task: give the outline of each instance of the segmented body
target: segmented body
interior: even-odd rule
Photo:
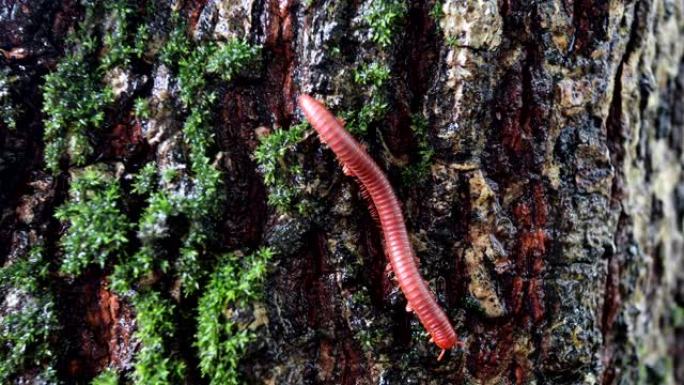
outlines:
[[[338,119],[319,102],[307,95],[300,95],[298,102],[307,119],[318,133],[322,141],[330,147],[344,167],[366,188],[377,211],[385,242],[386,252],[399,285],[408,302],[408,307],[414,311],[436,345],[444,350],[454,347],[458,342],[456,334],[447,316],[437,303],[433,294],[419,272],[414,251],[410,243],[399,202],[386,176],[362,147],[344,128]]]

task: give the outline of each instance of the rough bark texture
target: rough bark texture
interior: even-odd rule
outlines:
[[[145,209],[145,200],[132,192],[131,181],[145,163],[153,160],[158,170],[179,170],[162,188],[187,197],[196,173],[181,129],[193,106],[178,101],[182,93],[174,63],[163,63],[158,54],[174,29],[187,22],[184,32],[196,45],[240,38],[261,47],[258,61],[228,78],[210,77],[202,86],[218,95],[208,109],[215,144],[209,148],[212,165],[221,171],[221,208],[213,224],[217,237],[199,242],[201,269],[213,271],[219,253],[239,250],[237,256],[267,245],[273,250],[262,298],[223,313],[257,334],[240,354],[239,377],[246,383],[291,384],[684,384],[684,153],[684,2],[678,0],[595,1],[571,0],[525,2],[504,0],[459,1],[339,0],[227,0],[157,1],[155,14],[145,14],[146,1],[129,1],[135,15],[130,23],[148,23],[151,38],[140,58],[110,70],[99,81],[116,89],[98,131],[87,134],[94,150],[80,166],[63,159],[56,174],[45,170],[43,83],[73,44],[66,37],[84,17],[87,1],[0,0],[0,101],[4,116],[0,129],[0,255],[6,267],[29,258],[30,250],[40,246],[50,267],[43,293],[5,285],[0,292],[0,323],[19,308],[52,298],[57,325],[46,339],[55,356],[24,365],[7,380],[15,384],[41,383],[45,364],[65,383],[87,383],[108,366],[121,375],[121,383],[132,382],[136,355],[145,345],[136,335],[135,294],[113,292],[109,278],[118,262],[114,256],[74,277],[58,270],[65,254],[62,242],[70,222],[54,219],[55,210],[69,199],[69,188],[82,166],[102,163],[122,186],[119,206],[133,224]],[[283,151],[276,170],[279,185],[263,180],[264,169],[253,155],[262,139],[291,128],[303,118],[294,102],[301,91],[316,96],[346,120],[390,178],[402,202],[421,269],[466,345],[437,363],[437,353],[387,271],[380,232],[354,179],[344,176],[331,153],[309,131]],[[153,287],[175,307],[173,341],[165,341],[168,355],[185,363],[185,383],[210,383],[198,367],[196,308],[209,278],[199,274],[199,291],[186,295],[174,261],[193,225],[191,214],[179,214],[164,223],[172,235],[158,246],[172,265],[136,282],[135,293]],[[268,197],[278,188],[292,188],[291,209],[278,207]],[[149,99],[151,117],[134,116],[135,98]],[[144,243],[132,229],[127,253]],[[93,61],[107,53],[96,47]],[[369,68],[390,70],[375,76]]]

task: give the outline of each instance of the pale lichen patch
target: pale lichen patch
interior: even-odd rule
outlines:
[[[497,292],[495,284],[485,264],[485,260],[492,261],[497,266],[506,266],[506,258],[503,249],[493,233],[496,221],[496,215],[498,208],[495,193],[484,177],[482,171],[478,170],[471,174],[469,181],[469,189],[472,212],[471,217],[479,219],[471,225],[469,231],[469,246],[465,251],[464,256],[466,267],[470,280],[468,287],[469,292],[487,316],[492,318],[499,317],[505,314],[505,308]]]
[[[451,41],[457,46],[465,46],[477,49],[490,49],[498,47],[501,43],[501,39],[503,22],[499,12],[497,1],[485,0],[479,0],[474,2],[457,0],[449,0],[444,2],[442,9],[444,14],[440,22],[440,26],[444,32],[445,37],[447,41]]]

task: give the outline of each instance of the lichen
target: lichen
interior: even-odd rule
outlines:
[[[464,253],[464,257],[467,273],[470,279],[468,290],[473,301],[487,317],[499,317],[505,314],[505,307],[496,289],[496,284],[488,270],[486,263],[496,263],[498,259],[503,259],[501,247],[497,247],[497,242],[493,232],[497,222],[498,203],[494,192],[484,177],[482,171],[476,170],[469,177],[469,191],[471,203],[472,218],[477,218],[470,226],[469,235],[469,245]]]
[[[450,45],[462,47],[470,47],[478,49],[492,49],[498,47],[501,43],[501,37],[503,30],[503,22],[499,11],[497,2],[490,0],[480,0],[472,2],[465,2],[457,0],[445,0],[442,6],[440,25],[445,37],[445,40],[452,43]]]

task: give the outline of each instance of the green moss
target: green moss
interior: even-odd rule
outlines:
[[[203,106],[213,104],[213,95],[203,94],[199,96],[205,101],[200,103],[201,107],[193,107],[183,127],[183,134],[185,141],[189,146],[190,169],[193,175],[193,195],[184,201],[181,208],[182,212],[190,221],[189,231],[185,239],[175,266],[186,296],[199,289],[199,281],[202,277],[205,270],[201,264],[202,256],[206,254],[206,245],[214,230],[213,224],[220,213],[223,197],[220,191],[222,183],[222,176],[207,154],[213,145],[213,136],[209,122],[209,114]]]
[[[130,225],[126,217],[119,208],[120,192],[119,184],[114,178],[95,166],[86,167],[80,174],[75,175],[70,188],[70,200],[57,209],[55,217],[60,220],[69,224],[69,228],[59,243],[64,251],[63,262],[60,269],[64,273],[72,275],[78,275],[88,266],[95,264],[102,268],[110,257],[115,256],[122,251],[128,242],[127,237]]]
[[[42,111],[46,114],[44,135],[45,149],[45,160],[47,168],[54,173],[59,172],[61,159],[67,154],[73,164],[83,165],[88,157],[93,151],[87,135],[89,131],[99,128],[104,120],[104,108],[115,99],[110,88],[101,86],[98,75],[88,65],[82,51],[67,55],[58,65],[55,72],[46,75],[43,90],[44,103]]]
[[[207,44],[193,47],[185,56],[181,57],[178,63],[178,75],[180,90],[180,99],[184,106],[191,108],[200,104],[202,108],[210,102],[208,95],[206,92],[207,84],[207,79],[204,75],[204,68],[215,49],[212,44]]]
[[[356,84],[366,86],[371,86],[377,89],[382,87],[390,77],[390,70],[386,65],[382,65],[377,62],[373,62],[373,63],[362,65],[354,71],[354,80]]]
[[[444,16],[443,5],[443,0],[436,0],[430,12],[430,16],[433,18],[439,29],[439,24],[441,20]]]
[[[430,175],[430,170],[434,153],[429,141],[427,129],[427,122],[421,114],[414,114],[412,117],[412,121],[411,128],[417,141],[418,161],[408,166],[402,170],[402,177],[404,185],[409,185],[422,182]]]
[[[238,364],[248,344],[256,338],[255,334],[244,326],[239,326],[230,316],[230,309],[247,307],[250,303],[261,298],[267,265],[273,255],[270,249],[264,248],[251,255],[241,258],[235,254],[225,255],[212,275],[199,302],[197,320],[198,328],[195,344],[199,351],[201,375],[208,379],[212,385],[225,385],[240,384],[238,368]]]
[[[135,175],[133,185],[133,192],[137,194],[148,194],[152,192],[155,188],[157,184],[158,179],[156,163],[154,162],[149,162],[139,170],[139,172]]]
[[[45,284],[48,272],[48,265],[43,256],[44,252],[42,247],[36,246],[28,253],[26,257],[0,269],[0,296],[2,305],[7,307],[0,325],[0,383],[14,383],[13,377],[30,371],[39,373],[36,379],[37,383],[58,383],[55,370],[56,356],[54,346],[54,337],[59,328],[54,302],[49,289]]]
[[[357,314],[365,314],[362,321],[353,323],[351,326],[355,338],[366,352],[371,352],[388,345],[388,335],[385,329],[376,319],[372,311],[372,302],[367,287],[359,287],[354,293],[347,304],[348,308],[353,312]]]
[[[5,68],[5,69],[0,70],[0,113],[2,116],[2,121],[9,130],[16,130],[18,112],[13,103],[11,93],[11,88],[13,80],[10,76],[9,69]]]
[[[114,369],[109,368],[105,370],[92,380],[91,385],[119,385],[119,375]]]
[[[672,325],[675,328],[684,328],[684,306],[677,304],[673,304],[671,313]]]
[[[158,250],[158,243],[168,237],[168,221],[171,217],[179,215],[182,202],[177,197],[172,195],[167,191],[150,191],[152,182],[145,181],[139,183],[146,192],[150,194],[147,199],[147,204],[138,222],[137,236],[142,246],[130,256],[123,256],[120,262],[115,266],[110,278],[112,290],[120,294],[124,294],[133,289],[140,280],[152,276],[156,271],[167,272],[170,267],[169,259],[160,257]],[[136,178],[145,179],[152,177],[157,178],[156,173],[152,176],[148,175],[153,166],[149,164],[143,168]]]
[[[154,291],[147,291],[132,298],[136,311],[137,329],[134,337],[139,340],[141,344],[140,349],[137,354],[132,377],[136,384],[155,385],[164,385],[182,383],[185,370],[185,364],[171,353],[169,342],[173,340],[175,335],[174,318],[174,305]]]
[[[135,36],[134,41],[133,52],[138,58],[142,58],[145,53],[147,45],[150,39],[150,32],[148,26],[144,24],[138,26]]]
[[[21,373],[23,368],[30,367],[36,362],[45,362],[53,361],[53,352],[49,346],[51,335],[57,328],[57,322],[54,304],[48,297],[30,298],[23,298],[19,310],[11,312],[4,317],[0,329],[0,343],[2,347],[0,367],[0,380],[4,383],[9,383],[9,379],[13,376]],[[53,371],[52,365],[44,370]],[[46,377],[54,377],[54,374],[47,374]]]
[[[346,127],[351,134],[363,136],[367,134],[369,127],[383,119],[387,112],[389,107],[386,94],[386,86],[387,82],[390,78],[390,70],[388,66],[373,61],[373,63],[360,65],[354,72],[354,82],[360,86],[363,86],[369,96],[368,99],[359,110],[353,110],[347,111],[342,114]]]
[[[211,74],[216,74],[222,79],[229,82],[235,75],[244,70],[256,61],[260,55],[261,47],[251,45],[244,40],[234,38],[225,43],[220,45],[209,57],[206,67],[206,71]]]
[[[388,345],[385,341],[387,334],[384,329],[375,325],[365,325],[365,327],[357,331],[355,337],[360,343],[363,349],[367,351],[372,351],[378,347]]]
[[[289,159],[293,152],[294,147],[302,140],[309,127],[306,123],[291,126],[288,131],[277,127],[271,134],[260,137],[260,143],[255,151],[254,156],[259,168],[263,175],[265,184],[269,190],[268,203],[282,213],[292,211],[296,199],[301,197],[302,186],[298,186],[296,181],[304,179],[302,167]]]
[[[180,198],[171,195],[166,191],[158,191],[151,194],[147,200],[147,204],[138,224],[138,238],[145,244],[151,244],[156,240],[165,238],[168,232],[167,221],[170,217],[179,214]]]
[[[183,43],[173,40],[181,38],[174,35],[168,44],[176,48],[168,48],[167,51],[178,51],[186,53],[178,57],[178,76],[180,83],[180,93],[181,101],[185,106],[200,105],[206,102],[211,103],[215,98],[205,92],[207,79],[204,74],[218,75],[223,81],[231,81],[237,75],[255,63],[259,57],[261,51],[260,47],[252,45],[244,40],[234,39],[218,45],[211,43],[207,43],[193,47],[191,43]]]
[[[185,23],[177,12],[173,12],[171,19],[170,24],[176,27],[171,32],[166,42],[160,52],[159,60],[168,67],[175,68],[175,65],[180,62],[181,59],[188,56],[191,50],[191,44],[186,32],[186,27]]]
[[[458,36],[447,36],[445,39],[445,44],[448,46],[453,47],[457,47],[461,44]]]
[[[135,52],[135,48],[129,44],[129,17],[134,11],[129,5],[127,0],[117,0],[115,1],[108,1],[104,2],[104,7],[106,12],[111,15],[112,22],[111,27],[103,36],[103,46],[105,53],[102,57],[100,64],[102,70],[106,70],[118,66],[128,66],[132,57]]]
[[[180,281],[183,294],[190,295],[198,290],[206,269],[205,263],[211,260],[209,243],[215,236],[215,223],[220,214],[223,200],[222,189],[222,176],[210,155],[215,149],[211,110],[216,101],[216,94],[212,92],[208,77],[213,73],[225,80],[230,80],[255,60],[260,50],[241,40],[233,40],[222,45],[216,45],[212,43],[195,44],[187,37],[185,25],[178,14],[173,13],[172,22],[176,27],[170,34],[160,54],[160,60],[177,73],[180,100],[188,114],[183,125],[182,138],[187,149],[188,169],[192,190],[186,194],[168,190],[166,186],[181,177],[181,171],[175,168],[166,168],[160,171],[152,165],[145,166],[134,180],[133,191],[139,194],[149,194],[148,201],[138,224],[138,237],[142,244],[141,249],[115,268],[112,278],[112,287],[125,292],[133,287],[140,280],[156,271],[167,272],[171,266],[170,260],[158,256],[157,245],[168,233],[167,223],[170,217],[184,217],[189,223],[188,232],[183,235],[181,247],[173,266]],[[143,102],[136,102],[136,115],[145,116],[149,114]],[[166,182],[157,187],[159,180]]]
[[[48,277],[49,271],[49,264],[45,262],[43,257],[44,251],[43,247],[39,246],[34,246],[28,253],[26,259],[20,259],[13,263],[5,267],[0,268],[0,284],[4,287],[11,287],[31,293],[36,293],[40,291],[42,282]]]
[[[93,150],[89,137],[90,131],[100,131],[104,122],[105,110],[115,99],[110,87],[103,85],[101,80],[109,69],[118,66],[127,66],[132,56],[142,54],[137,51],[142,45],[136,42],[135,47],[131,42],[128,18],[132,13],[132,9],[126,0],[98,1],[86,2],[86,16],[76,32],[70,35],[68,39],[70,50],[57,66],[55,71],[45,76],[43,113],[46,115],[44,136],[45,148],[44,155],[46,166],[53,174],[59,172],[62,159],[69,157],[70,164],[84,165]],[[94,25],[102,22],[97,13],[102,7],[111,18],[111,27],[101,39],[94,33]],[[104,54],[96,58],[96,49],[101,42]],[[145,37],[136,35],[136,39]]]
[[[221,172],[212,164],[212,160],[208,156],[210,149],[214,145],[213,138],[213,134],[209,125],[209,117],[207,112],[199,109],[194,109],[186,121],[183,128],[183,134],[185,141],[189,146],[189,150],[190,168],[193,174],[194,192],[195,197],[188,204],[187,208],[190,215],[196,218],[214,214],[219,208],[221,201],[219,194],[219,188],[221,185]]]
[[[395,33],[399,30],[400,24],[406,16],[407,12],[407,4],[402,0],[373,0],[371,4],[368,12],[364,17],[370,29],[371,34],[371,38],[374,42],[380,44],[383,48],[392,44]]]
[[[134,112],[135,116],[139,119],[149,119],[151,115],[148,99],[139,97],[135,99],[134,106]]]

